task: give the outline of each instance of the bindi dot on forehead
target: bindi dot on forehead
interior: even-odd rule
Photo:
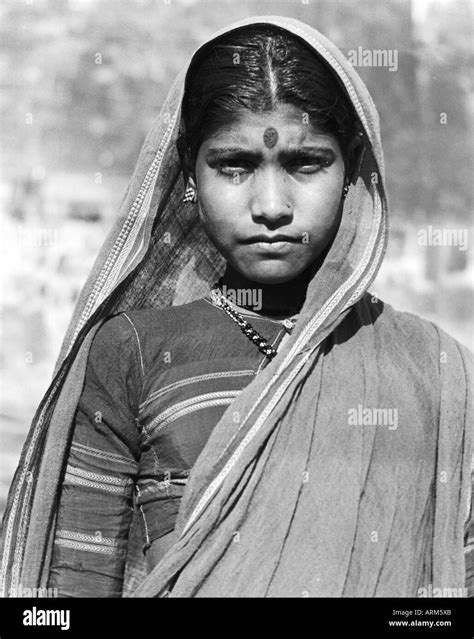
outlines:
[[[264,143],[267,148],[273,148],[276,144],[278,140],[278,133],[276,129],[272,127],[268,127],[264,132],[263,137]]]

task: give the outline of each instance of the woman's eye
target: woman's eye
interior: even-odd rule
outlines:
[[[238,175],[242,175],[251,171],[252,169],[251,165],[248,163],[240,161],[238,162],[230,162],[226,161],[220,163],[217,167],[219,173],[227,176],[232,178]]]
[[[322,156],[318,157],[312,156],[296,158],[285,163],[284,167],[289,173],[314,174],[331,165],[334,159]],[[238,181],[245,178],[250,174],[255,171],[256,167],[252,162],[240,159],[226,159],[221,161],[214,165],[219,175]]]
[[[332,163],[330,159],[321,157],[322,158],[316,158],[312,157],[310,158],[303,158],[293,161],[288,164],[287,169],[291,172],[297,172],[305,174],[312,174],[320,171],[321,169],[326,168]]]

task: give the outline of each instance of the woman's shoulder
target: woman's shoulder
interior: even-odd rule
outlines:
[[[472,362],[474,356],[468,348],[434,322],[411,312],[398,310],[387,303],[378,300],[379,310],[375,323],[376,329],[384,333],[385,337],[396,344],[398,349],[405,350],[415,357],[419,357],[420,361],[428,357],[438,360],[443,357],[443,353],[449,352],[453,354],[457,353],[458,357],[467,362]]]
[[[175,335],[183,331],[187,332],[190,327],[190,322],[192,322],[191,326],[215,313],[211,304],[210,304],[203,298],[185,304],[158,308],[148,307],[123,311],[114,317],[121,317],[137,330],[138,333],[145,335],[148,333],[155,335],[158,333],[163,336],[170,332]]]
[[[203,298],[182,305],[160,308],[147,308],[123,310],[106,317],[95,334],[91,348],[91,357],[100,358],[104,357],[111,358],[125,355],[127,351],[137,351],[142,360],[145,356],[153,356],[153,352],[158,352],[164,344],[168,346],[180,341],[192,339],[198,325],[209,329],[219,322],[220,315],[215,312],[215,308]]]
[[[94,331],[88,355],[88,366],[90,371],[98,375],[113,376],[126,378],[133,371],[137,378],[143,378],[149,365],[165,347],[170,350],[178,343],[182,346],[193,339],[192,333],[196,330],[197,321],[211,327],[208,315],[215,314],[215,310],[204,298],[183,305],[164,308],[148,308],[124,310],[107,316]]]

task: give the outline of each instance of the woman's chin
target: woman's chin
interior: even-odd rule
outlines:
[[[263,285],[272,285],[283,284],[292,280],[299,276],[304,269],[305,268],[285,268],[275,264],[273,267],[245,269],[237,269],[245,278],[253,282]]]

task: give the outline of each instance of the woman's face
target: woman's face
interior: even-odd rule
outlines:
[[[210,239],[231,266],[250,280],[263,284],[284,283],[296,277],[312,264],[327,247],[338,227],[342,208],[341,201],[344,177],[344,162],[337,140],[331,134],[319,133],[306,123],[303,112],[292,105],[282,105],[272,112],[261,114],[246,112],[232,126],[220,130],[202,143],[198,153],[195,170],[201,218]]]

